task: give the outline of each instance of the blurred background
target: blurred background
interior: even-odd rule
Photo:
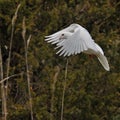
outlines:
[[[63,89],[65,77],[66,60],[68,59],[66,87],[64,99],[64,107],[63,120],[120,120],[120,1],[118,0],[0,0],[0,70],[0,78],[1,80],[9,76],[20,73],[24,73],[10,78],[9,77],[8,82],[1,83],[0,96],[0,119],[7,120],[31,120],[31,110],[29,104],[30,100],[29,91],[31,94],[32,100],[31,98],[33,116],[34,120],[61,120],[61,109]],[[78,23],[88,30],[95,41],[97,43],[102,47],[110,65],[110,72],[105,71],[102,66],[96,58],[91,58],[87,55],[82,53],[68,58],[60,57],[56,54],[55,46],[47,43],[44,41],[44,37],[60,30],[73,23]],[[28,77],[30,81],[30,87],[28,84]],[[8,69],[9,74],[6,73]],[[27,58],[25,57],[27,52]],[[7,64],[9,60],[10,64]],[[6,83],[7,85],[7,91],[6,88]],[[20,5],[18,10],[18,5]],[[7,112],[6,116],[5,110]]]

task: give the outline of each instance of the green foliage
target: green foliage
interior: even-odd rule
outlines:
[[[96,58],[89,59],[88,55],[80,54],[75,56],[71,56],[69,60],[66,91],[65,93],[64,120],[119,120],[120,118],[120,73],[120,37],[119,33],[120,23],[119,25],[120,17],[120,2],[116,0],[90,0],[92,1],[86,0],[36,0],[0,0],[0,42],[2,49],[3,60],[4,70],[4,78],[6,75],[6,65],[8,56],[9,46],[11,31],[11,20],[15,12],[17,6],[20,2],[22,4],[18,13],[18,17],[15,26],[11,60],[10,75],[26,71],[25,69],[24,42],[22,36],[22,22],[24,15],[26,18],[26,40],[31,33],[32,37],[28,49],[28,60],[30,73],[31,83],[31,89],[33,101],[33,108],[34,118],[37,120],[49,120],[52,113],[53,120],[59,120],[61,112],[61,102],[65,70],[66,58],[60,57],[55,54],[54,46],[47,44],[44,40],[44,36],[51,34],[65,27],[74,22],[80,24],[86,28],[92,34],[93,38],[104,50],[110,64],[111,72],[106,72],[99,63]],[[9,79],[8,102],[8,120],[30,120],[29,102],[26,75]],[[55,84],[53,110],[51,113],[51,102],[52,90],[51,86],[52,86],[55,74],[55,70],[56,66],[60,66],[60,71],[57,77],[57,81]],[[7,45],[8,49],[5,49]],[[0,106],[1,108],[1,101]]]

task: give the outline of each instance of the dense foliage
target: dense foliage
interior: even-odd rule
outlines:
[[[28,51],[28,57],[29,71],[31,83],[31,88],[33,108],[33,116],[35,120],[60,120],[61,110],[61,103],[63,87],[65,75],[65,70],[66,62],[67,58],[60,57],[55,54],[54,45],[47,44],[44,40],[44,36],[51,34],[61,29],[66,27],[72,23],[77,23],[85,27],[91,34],[93,38],[103,49],[108,59],[110,66],[110,72],[105,71],[100,64],[96,58],[89,58],[89,56],[82,53],[78,55],[69,57],[67,80],[65,95],[64,108],[64,120],[120,120],[120,34],[119,36],[120,28],[120,0],[0,0],[0,42],[2,54],[3,64],[3,70],[4,78],[6,77],[7,63],[8,59],[9,47],[11,36],[12,24],[12,19],[15,13],[18,4],[21,4],[16,21],[14,30],[14,34],[13,38],[11,59],[10,66],[10,75],[11,75],[23,72],[25,73],[23,75],[10,78],[8,83],[8,93],[7,100],[8,120],[30,120],[30,111],[29,106],[28,87],[26,77],[26,67],[25,56],[24,41],[22,35],[23,30],[22,25],[23,18],[25,17],[26,29],[26,41],[31,33],[31,37],[32,36],[29,44]],[[2,108],[0,107],[0,113],[2,113]],[[0,105],[1,107],[2,102],[0,100]],[[2,118],[2,114],[0,117]]]

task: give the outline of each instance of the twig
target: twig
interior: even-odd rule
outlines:
[[[29,100],[30,109],[31,115],[31,120],[33,120],[33,112],[32,101],[32,97],[30,87],[30,77],[29,73],[28,60],[28,46],[31,39],[31,35],[30,34],[26,43],[26,35],[25,37],[26,33],[26,29],[25,20],[25,16],[23,19],[22,29],[23,27],[22,36],[24,41],[25,55],[26,71],[27,75],[28,88]]]
[[[17,8],[14,15],[12,19],[12,24],[11,37],[10,42],[9,53],[8,58],[7,69],[6,78],[8,78],[9,74],[10,68],[11,54],[12,50],[13,36],[15,23],[17,18],[17,14],[19,9],[21,5],[20,3],[17,7]],[[8,79],[6,81],[5,90],[6,94],[5,92],[5,98],[4,96],[5,100],[4,98],[5,110],[5,120],[7,120],[7,99],[6,101],[7,97],[8,85]]]
[[[64,103],[65,93],[66,86],[67,78],[68,64],[68,59],[67,59],[65,72],[65,77],[63,85],[63,89],[62,100],[61,113],[61,120],[63,120],[64,107]]]
[[[6,102],[4,102],[6,99],[5,92],[5,88],[4,83],[1,84],[1,88],[2,102],[2,119],[5,120],[6,120],[6,113],[7,109],[6,111],[7,106],[6,108]],[[3,79],[3,65],[2,58],[1,45],[0,48],[0,71],[1,75],[0,73],[0,79]]]
[[[7,78],[9,75],[10,66],[11,56],[12,49],[13,37],[14,29],[15,23],[17,19],[17,14],[19,9],[21,5],[20,3],[17,7],[16,11],[12,19],[12,24],[11,37],[10,42],[9,53],[8,57],[7,70]],[[8,81],[6,84],[6,88],[8,85]]]
[[[60,67],[58,66],[56,66],[55,70],[55,74],[53,78],[53,82],[51,86],[51,104],[50,113],[51,111],[50,116],[50,120],[51,120],[55,119],[53,118],[54,116],[53,115],[54,109],[54,105],[55,91],[55,87],[58,77],[60,71]]]
[[[5,81],[13,77],[15,77],[23,74],[23,72],[21,73],[15,74],[7,77],[1,80],[0,83],[1,84]]]

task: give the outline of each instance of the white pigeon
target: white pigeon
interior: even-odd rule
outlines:
[[[108,71],[110,70],[109,65],[107,59],[104,54],[103,50],[102,49],[99,45],[95,43],[90,34],[85,28],[78,24],[72,24],[66,28],[55,33],[51,35],[47,36],[45,36],[45,41],[47,41],[47,42],[52,44],[56,44],[57,47],[55,48],[57,49],[59,48],[58,52],[56,54],[62,55],[65,56],[63,57],[72,55],[77,54],[83,52],[88,54],[97,56],[98,59],[104,68],[104,69]]]

